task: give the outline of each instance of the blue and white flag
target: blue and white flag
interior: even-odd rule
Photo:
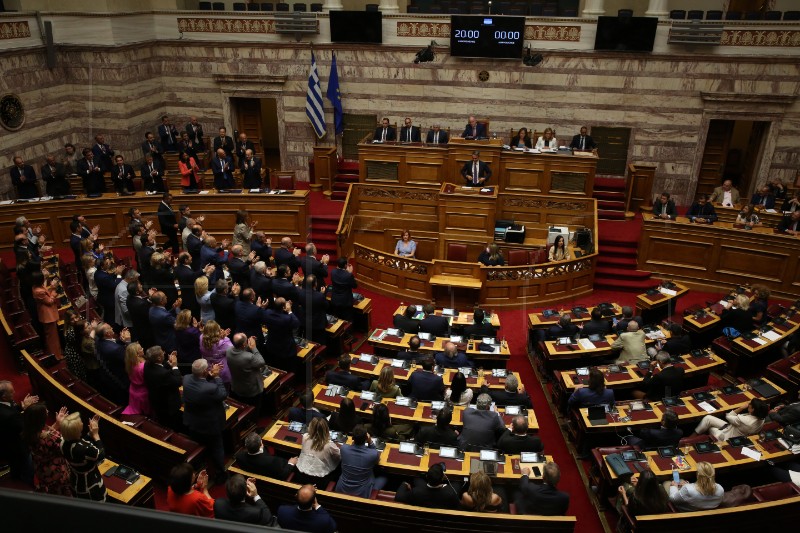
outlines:
[[[324,137],[326,133],[326,127],[323,106],[323,99],[316,62],[312,51],[308,85],[306,107],[306,114],[318,138]]]

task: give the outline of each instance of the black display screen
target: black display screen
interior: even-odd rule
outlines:
[[[652,51],[659,18],[653,17],[620,17],[600,16],[598,20],[594,50],[631,51]]]
[[[367,43],[378,44],[382,43],[382,13],[379,11],[375,12],[369,11],[330,11],[329,15],[330,19],[331,42],[358,43]]]
[[[450,56],[464,57],[521,59],[523,47],[525,26],[525,17],[482,15],[452,15],[451,19]]]

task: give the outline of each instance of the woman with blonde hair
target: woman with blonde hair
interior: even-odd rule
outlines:
[[[205,276],[200,276],[195,280],[194,287],[195,296],[200,307],[201,315],[201,322],[206,323],[206,322],[215,320],[215,313],[210,299],[215,290],[209,290],[209,279]]]
[[[138,415],[151,415],[151,410],[149,400],[149,393],[144,381],[143,368],[144,370],[144,350],[138,342],[134,342],[127,346],[125,352],[125,369],[129,379],[129,400],[128,405],[123,412],[123,414]]]
[[[468,490],[462,495],[461,504],[466,510],[478,512],[497,512],[501,508],[503,501],[501,497],[493,492],[491,481],[488,475],[482,471],[471,473]]]
[[[73,412],[63,418],[59,427],[62,436],[61,451],[70,467],[70,479],[75,497],[96,501],[106,501],[106,491],[102,477],[97,467],[105,458],[104,446],[99,435],[99,415],[95,415],[89,422],[88,436],[82,437],[84,426],[79,412]]]
[[[93,255],[89,254],[81,256],[81,262],[88,284],[90,295],[96,298],[98,294],[98,289],[94,277],[97,270],[97,260]]]
[[[554,137],[554,133],[553,128],[547,127],[544,131],[542,136],[538,139],[536,143],[535,148],[540,150],[543,149],[558,149],[558,140]]]
[[[302,438],[302,447],[296,465],[299,475],[295,482],[303,484],[311,483],[324,488],[341,461],[341,455],[339,447],[330,439],[329,427],[326,419],[322,417],[314,417],[308,425],[307,431]]]
[[[393,370],[391,366],[384,366],[381,371],[377,380],[373,380],[369,390],[376,393],[376,401],[380,401],[384,398],[396,398],[400,393],[400,388],[395,382]]]
[[[208,361],[209,368],[216,364],[221,364],[222,366],[220,377],[227,388],[230,388],[231,380],[231,374],[228,365],[226,355],[228,348],[232,347],[232,343],[228,337],[230,330],[222,330],[216,321],[212,320],[204,325],[202,334],[200,338],[200,352],[202,357]]]
[[[479,262],[486,266],[505,266],[505,261],[496,243],[490,243],[481,253],[478,258],[478,262]]]
[[[722,502],[724,491],[723,487],[715,482],[715,473],[713,464],[703,461],[697,463],[697,473],[695,483],[690,483],[684,480],[678,482],[672,481],[668,483],[669,497],[670,501],[681,511],[694,511],[716,509]]]

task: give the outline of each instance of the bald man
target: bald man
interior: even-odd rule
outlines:
[[[336,523],[326,510],[316,501],[316,491],[313,485],[304,485],[297,491],[297,505],[281,505],[277,512],[277,520],[281,528],[286,529],[316,533],[334,533],[337,529]]]
[[[618,339],[612,345],[612,349],[621,349],[620,353],[616,361],[617,364],[633,363],[634,364],[648,359],[646,352],[645,339],[645,335],[644,331],[640,330],[639,325],[636,321],[631,320],[627,326],[627,331],[621,333]]]
[[[211,166],[214,177],[214,185],[217,190],[230,189],[234,187],[233,170],[234,166],[232,157],[226,154],[226,152],[223,148],[219,148],[211,162]]]

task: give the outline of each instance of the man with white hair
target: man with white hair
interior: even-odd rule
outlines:
[[[445,368],[457,368],[472,367],[473,363],[468,359],[465,353],[459,352],[455,343],[451,342],[446,342],[443,351],[435,355],[435,360],[436,364]]]
[[[461,447],[470,450],[494,448],[498,437],[506,430],[502,420],[497,412],[490,409],[492,405],[492,400],[490,395],[482,393],[478,396],[475,409],[465,409],[462,414],[463,428],[458,440]]]
[[[517,405],[527,408],[532,408],[531,400],[529,396],[515,374],[509,373],[506,378],[504,390],[494,390],[490,389],[484,384],[481,388],[481,393],[488,393],[496,404],[500,406]]]
[[[257,300],[259,298],[263,301],[269,301],[272,295],[272,286],[271,273],[264,261],[257,261],[253,266],[250,272],[250,288],[252,288],[256,295]]]
[[[224,480],[225,476],[223,434],[226,418],[226,405],[224,401],[228,394],[220,375],[222,364],[216,364],[210,367],[205,359],[197,359],[192,364],[192,373],[183,377],[183,388],[184,410],[183,421],[193,438],[207,447],[213,468],[216,473],[215,481]]]

